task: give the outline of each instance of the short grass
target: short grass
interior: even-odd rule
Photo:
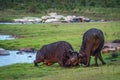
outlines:
[[[96,28],[101,29],[104,33],[106,43],[107,42],[112,41],[116,39],[120,39],[120,22],[100,22],[94,23],[81,23],[61,24],[28,24],[4,25],[0,25],[0,34],[7,34],[16,35],[20,38],[13,40],[6,40],[4,41],[0,40],[0,47],[2,47],[6,49],[17,49],[25,47],[34,47],[37,49],[39,49],[42,45],[57,41],[66,41],[72,44],[75,50],[79,51],[80,45],[81,45],[82,37],[85,31],[91,28]],[[29,64],[27,63],[10,65],[8,66],[0,67],[0,80],[119,80],[120,78],[120,52],[117,53],[119,54],[118,58],[112,58],[111,59],[110,54],[105,54],[103,55],[104,59],[107,64],[103,66],[99,61],[99,67],[92,66],[88,67],[81,66],[69,68],[64,68],[60,67],[57,63],[51,66],[47,66],[42,64],[43,63],[39,64],[39,67],[35,67],[34,68],[33,63]],[[91,64],[94,64],[94,59],[92,56]],[[111,60],[118,60],[112,62]]]
[[[0,80],[102,80],[100,79],[105,80],[119,80],[120,78],[120,52],[118,52],[119,56],[118,58],[110,58],[109,54],[102,55],[104,56],[104,60],[108,63],[105,65],[101,65],[99,62],[99,67],[96,67],[91,65],[90,67],[78,66],[79,67],[64,68],[60,67],[57,63],[51,66],[47,66],[42,64],[43,63],[39,64],[39,66],[38,67],[34,67],[33,63],[31,64],[24,63],[20,64],[16,64],[8,66],[0,67]],[[112,59],[116,59],[118,61],[111,62]],[[93,62],[92,63],[93,65]]]
[[[17,49],[25,47],[36,47],[34,48],[39,49],[42,45],[50,43],[57,41],[66,41],[70,42],[73,46],[74,48],[78,50],[80,46],[82,41],[82,37],[85,31],[91,28],[96,28],[100,29],[104,32],[105,40],[106,42],[115,40],[116,39],[120,39],[120,23],[119,21],[117,22],[96,22],[86,23],[77,23],[55,24],[24,24],[8,25],[0,25],[0,34],[8,34],[15,35],[19,37],[21,38],[19,38],[14,40],[10,40],[0,41],[0,46],[6,49]]]

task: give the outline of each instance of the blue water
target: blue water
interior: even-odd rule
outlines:
[[[11,40],[16,39],[14,38],[10,35],[0,35],[0,40]]]
[[[35,59],[36,53],[29,53],[23,52],[20,54],[18,54],[16,53],[20,51],[8,50],[10,54],[10,55],[1,56],[0,54],[0,66],[11,65],[11,64],[20,63],[32,63]],[[11,40],[16,39],[14,38],[10,35],[0,35],[0,40]]]
[[[36,53],[28,53],[22,52],[21,54],[17,54],[18,51],[9,51],[10,55],[2,56],[0,56],[0,66],[2,66],[9,65],[17,63],[33,63],[33,62],[35,59]]]
[[[21,24],[23,23],[19,23],[11,22],[0,22],[0,24]]]

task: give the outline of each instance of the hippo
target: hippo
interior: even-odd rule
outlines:
[[[104,37],[103,32],[99,29],[93,28],[88,30],[84,33],[81,47],[79,51],[79,53],[80,63],[86,65],[86,66],[90,66],[90,60],[91,56],[95,56],[95,65],[98,66],[97,59],[98,57],[99,59],[102,63],[102,64],[106,64],[103,59],[101,55],[101,51],[104,44]]]
[[[65,41],[59,41],[57,42],[51,43],[47,45],[44,45],[41,49],[37,51],[36,58],[34,61],[34,65],[37,66],[38,66],[38,63],[42,62],[47,65],[49,66],[57,62],[58,62],[59,65],[63,67],[66,67],[75,66],[79,65],[79,61],[78,58],[79,60],[78,53],[74,51],[70,43],[69,43]]]

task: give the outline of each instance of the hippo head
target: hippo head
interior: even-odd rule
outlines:
[[[79,60],[78,53],[76,52],[71,51],[68,53],[72,54],[66,62],[65,65],[70,66],[78,66],[79,64]]]
[[[78,53],[76,52],[72,52],[73,56],[70,58],[71,66],[78,66],[79,64],[79,60]]]
[[[88,65],[87,64],[87,57],[85,55],[81,54],[79,54],[79,60],[80,64]]]

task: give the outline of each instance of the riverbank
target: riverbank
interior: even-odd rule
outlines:
[[[15,50],[7,50],[9,53],[9,55],[0,55],[0,67],[3,66],[10,65],[18,63],[33,63],[35,59],[36,53],[34,52],[35,53],[31,52],[23,52],[19,53],[19,51]]]
[[[70,42],[76,50],[79,50],[80,45],[81,45],[83,33],[87,30],[91,28],[96,28],[101,29],[104,33],[105,38],[105,42],[111,42],[116,39],[119,39],[120,37],[120,26],[120,22],[119,21],[117,22],[103,22],[81,23],[73,23],[57,24],[13,24],[15,25],[1,24],[0,27],[0,34],[6,34],[13,35],[18,38],[14,40],[9,40],[1,41],[0,39],[0,46],[5,49],[12,50],[16,49],[17,50],[21,48],[29,47],[33,47],[37,49],[38,49],[43,46],[43,45],[48,44],[53,42],[62,40]]]
[[[20,80],[54,80],[52,79],[57,80],[80,80],[78,79],[83,80],[89,80],[87,79],[94,80],[109,80],[107,79],[112,80],[119,80],[120,78],[119,73],[120,75],[120,56],[118,61],[115,61],[111,62],[110,59],[106,59],[108,58],[108,55],[105,59],[105,56],[104,59],[107,63],[107,64],[103,66],[103,65],[99,64],[101,65],[98,67],[92,66],[85,68],[87,67],[81,66],[68,68],[64,68],[60,67],[57,63],[52,65],[53,66],[47,66],[41,63],[38,67],[34,67],[34,65],[33,63],[29,64],[31,63],[16,64],[2,67],[0,67],[0,79],[5,80],[17,80],[15,79]],[[92,63],[93,65],[93,62]]]
[[[15,21],[12,19],[16,19],[26,17],[36,17],[40,18],[42,16],[46,15],[51,12],[57,12],[57,13],[65,16],[68,15],[84,16],[89,18],[93,20],[105,20],[112,21],[110,20],[115,21],[119,21],[120,19],[119,15],[120,16],[119,12],[120,14],[120,9],[118,8],[102,8],[86,7],[82,7],[78,9],[68,10],[69,11],[65,10],[60,10],[52,9],[54,10],[50,9],[46,10],[38,12],[39,13],[30,13],[29,11],[29,13],[24,10],[19,10],[9,9],[1,10],[0,13],[0,22],[11,22]]]

